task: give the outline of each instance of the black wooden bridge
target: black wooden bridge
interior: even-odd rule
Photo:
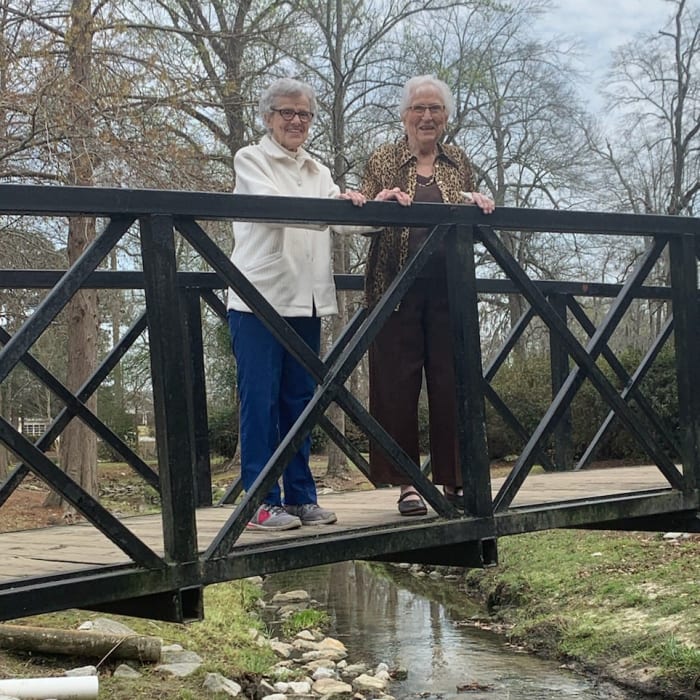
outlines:
[[[46,294],[23,325],[12,334],[0,324],[0,384],[21,364],[44,384],[63,405],[44,433],[34,443],[0,415],[0,440],[19,461],[0,488],[0,508],[31,472],[62,495],[84,519],[84,524],[0,534],[0,620],[74,607],[177,620],[201,618],[203,586],[252,575],[350,559],[365,559],[479,566],[497,563],[497,537],[552,527],[698,531],[700,456],[700,327],[698,277],[700,220],[692,218],[510,209],[504,207],[486,218],[475,207],[425,204],[402,208],[393,203],[369,203],[359,210],[342,201],[257,197],[204,193],[1,185],[0,216],[18,230],[26,220],[64,224],[68,216],[94,217],[104,226],[96,239],[68,271],[0,269],[0,290],[44,289]],[[250,220],[432,227],[431,235],[371,313],[357,313],[326,356],[319,359],[261,297],[207,233],[211,221]],[[465,513],[460,513],[388,436],[345,385],[375,335],[433,252],[443,243],[448,248],[448,285],[453,323]],[[318,381],[318,392],[248,493],[233,483],[219,504],[212,502],[202,316],[203,302],[223,318],[225,310],[220,291],[231,286]],[[319,424],[361,470],[368,471],[364,458],[323,414],[334,402],[411,477],[431,508],[427,517],[407,519],[396,514],[396,493],[391,488],[325,496],[323,502],[340,514],[337,525],[269,534],[246,532],[246,524],[309,431]],[[145,309],[80,389],[73,392],[31,354],[33,346],[80,288],[144,290]],[[646,249],[621,284],[531,280],[504,244],[503,232],[576,234],[584,242],[611,235],[646,241]],[[86,424],[159,494],[160,514],[120,519],[59,469],[45,452],[74,417]],[[88,408],[88,400],[144,332],[148,333],[159,467],[155,471]],[[526,430],[491,384],[526,328],[537,317],[549,330],[554,398],[533,432]],[[636,299],[656,299],[669,305],[668,318],[637,369],[629,375],[611,349],[609,340]],[[488,366],[482,364],[478,304],[483,295],[522,295],[528,307]],[[574,465],[569,442],[572,400],[584,381],[592,383],[611,411],[584,455]],[[639,387],[663,346],[674,347],[678,401],[678,424],[669,427]],[[647,456],[647,466],[601,472],[584,468],[613,419],[621,422]],[[522,441],[523,448],[505,479],[491,481],[485,431],[485,402],[489,401]],[[124,236],[139,235],[141,268],[108,272],[101,265]],[[206,273],[178,270],[176,249],[183,239],[206,266]],[[596,326],[586,314],[579,298],[606,297],[608,312]],[[645,281],[663,255],[670,270],[670,284],[650,287]],[[498,272],[487,279],[476,276],[475,251],[490,258]],[[361,289],[361,278],[338,276],[338,290]],[[602,358],[614,370],[616,383],[599,367]],[[545,465],[545,474],[532,472],[535,463]]]

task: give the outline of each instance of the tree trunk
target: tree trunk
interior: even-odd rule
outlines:
[[[95,158],[94,145],[91,73],[94,26],[90,0],[73,0],[71,5],[70,26],[66,34],[66,44],[70,74],[67,101],[70,112],[70,184],[86,186],[94,185],[93,172]],[[73,297],[67,308],[68,338],[68,362],[66,386],[75,393],[93,372],[97,362],[97,342],[99,328],[97,310],[97,294],[95,290],[82,290]],[[63,432],[60,447],[60,463],[63,470],[93,496],[97,493],[97,439],[93,431],[75,418]],[[95,223],[93,219],[70,217],[67,248],[69,266],[74,263],[95,238]],[[66,505],[60,495],[52,492],[46,500],[46,505]],[[94,411],[97,399],[93,396],[87,406]]]
[[[0,481],[3,481],[9,475],[10,453],[1,443],[0,445]],[[0,415],[7,417],[8,413],[6,409],[6,389],[4,385],[0,385]]]
[[[16,651],[28,651],[40,654],[61,654],[80,657],[104,659],[108,657],[115,659],[130,659],[145,662],[156,662],[160,660],[161,642],[159,638],[138,635],[128,636],[90,631],[74,630],[66,630],[19,625],[1,624],[0,629],[0,648]]]

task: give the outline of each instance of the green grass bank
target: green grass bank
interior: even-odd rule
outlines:
[[[629,533],[559,530],[512,536],[499,540],[499,565],[492,569],[467,571],[462,583],[465,593],[483,600],[489,613],[489,619],[502,629],[510,642],[541,654],[575,664],[588,671],[646,692],[654,692],[670,698],[700,698],[700,536],[694,535],[666,539],[659,533]]]

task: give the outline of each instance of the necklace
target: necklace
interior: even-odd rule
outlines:
[[[428,177],[429,176],[424,176],[417,174],[416,183],[417,187],[426,188],[434,185],[436,181],[434,173]],[[423,182],[419,181],[423,178]]]

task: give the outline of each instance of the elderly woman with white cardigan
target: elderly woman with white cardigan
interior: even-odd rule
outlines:
[[[315,390],[315,382],[233,291],[229,289],[228,316],[233,351],[237,362],[237,381],[240,400],[240,438],[243,487],[248,491],[273,453],[309,402]],[[320,317],[338,313],[333,277],[331,239],[329,229],[259,222],[235,222],[232,261],[274,308],[315,352],[320,350]],[[312,87],[300,81],[284,78],[274,82],[260,97],[259,113],[268,131],[259,143],[242,149],[235,154],[234,163],[236,178],[235,193],[260,195],[347,199],[360,207],[366,200],[358,191],[341,193],[328,168],[313,159],[303,147],[316,111],[316,100]],[[314,479],[309,466],[310,436],[285,469],[282,479],[283,491],[277,483],[247,526],[253,529],[274,531],[336,522],[336,514],[318,506]]]

